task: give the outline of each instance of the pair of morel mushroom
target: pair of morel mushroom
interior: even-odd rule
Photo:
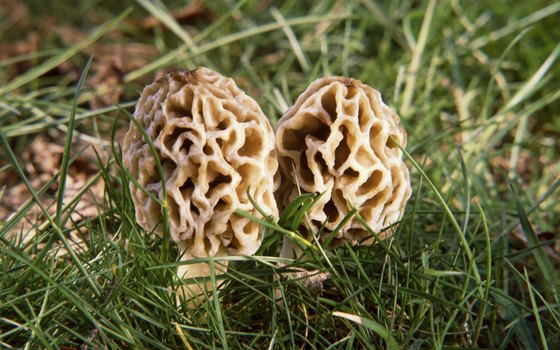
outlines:
[[[328,238],[337,229],[333,242],[348,241],[352,244],[371,244],[375,240],[356,218],[347,221],[342,228],[338,227],[352,207],[382,239],[390,233],[386,228],[398,221],[411,194],[409,175],[397,143],[404,148],[407,134],[399,125],[399,117],[382,100],[379,92],[357,80],[341,77],[326,77],[312,83],[278,122],[275,132],[257,103],[237,87],[233,80],[206,68],[198,68],[188,72],[176,72],[163,77],[145,88],[136,106],[134,117],[153,145],[155,154],[141,131],[132,122],[123,143],[123,164],[141,187],[131,182],[130,189],[136,212],[136,220],[145,230],[163,235],[162,208],[154,198],[167,202],[170,238],[178,245],[182,260],[231,255],[252,255],[260,247],[263,228],[257,223],[236,213],[237,208],[261,217],[251,202],[250,197],[269,215],[277,219],[280,210],[301,193],[322,193],[319,199],[309,210],[303,223],[309,240],[314,233],[321,232],[320,241]],[[177,271],[180,278],[210,276],[210,266],[205,263],[181,265]],[[207,285],[189,285],[179,292],[188,298],[201,294]],[[293,246],[285,239],[283,256],[291,256]],[[163,180],[158,171],[158,160],[163,170]]]

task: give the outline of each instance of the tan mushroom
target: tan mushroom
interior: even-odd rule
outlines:
[[[274,175],[277,171],[278,165],[275,156],[274,134],[269,122],[256,102],[237,87],[233,80],[206,68],[198,68],[192,71],[172,73],[146,86],[136,106],[134,116],[152,142],[162,166],[165,179],[161,179],[157,171],[156,160],[140,130],[132,122],[125,137],[123,147],[123,165],[143,188],[138,187],[131,183],[130,189],[136,212],[136,220],[146,231],[153,231],[162,236],[162,207],[145,192],[148,192],[161,201],[166,200],[168,206],[170,238],[177,243],[183,261],[195,258],[216,257],[231,255],[253,254],[260,246],[262,235],[261,228],[257,223],[233,213],[238,208],[260,216],[249,201],[248,192],[265,211],[275,217],[279,216],[274,196]],[[183,278],[210,276],[210,267],[205,263],[181,265],[178,270],[178,277]],[[178,292],[189,298],[199,295],[210,285],[190,285]],[[164,199],[163,183],[168,195]]]
[[[281,204],[285,205],[301,193],[324,193],[315,205],[310,208],[307,219],[303,223],[309,231],[316,232],[324,225],[321,239],[325,239],[341,222],[350,209],[350,205],[355,207],[371,228],[384,239],[392,231],[384,229],[398,221],[411,194],[409,172],[402,159],[402,153],[393,140],[402,146],[406,146],[406,134],[399,124],[400,119],[394,111],[383,103],[379,92],[355,79],[340,77],[326,77],[312,83],[278,122],[276,133],[278,154],[282,181],[278,194]],[[334,246],[344,240],[354,244],[372,244],[374,239],[357,219],[353,218],[344,224],[333,241]],[[293,249],[292,244],[284,247],[283,256],[292,255],[285,249]]]

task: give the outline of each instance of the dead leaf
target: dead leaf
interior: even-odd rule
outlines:
[[[88,233],[83,230],[77,233],[75,224],[99,215],[98,206],[103,203],[104,187],[103,181],[98,180],[91,185],[87,192],[78,197],[80,192],[98,171],[92,147],[81,141],[76,141],[72,148],[75,152],[87,147],[69,167],[65,190],[63,203],[69,203],[75,199],[77,201],[66,224],[66,228],[71,229],[69,240],[77,249],[86,249],[82,237]],[[59,171],[64,148],[61,144],[47,139],[45,136],[38,136],[31,143],[27,150],[23,152],[22,157],[24,170],[32,188],[36,190],[46,185]],[[3,194],[0,198],[0,218],[6,221],[13,217],[26,202],[32,199],[31,193],[23,182],[20,181],[4,188]],[[20,243],[26,242],[35,236],[37,229],[47,220],[38,205],[34,204],[24,217],[16,225],[6,237]],[[40,197],[42,204],[50,215],[54,215],[56,211],[57,181]],[[66,250],[60,249],[57,254],[63,254]],[[8,172],[14,172],[11,168]]]
[[[322,272],[318,270],[308,270],[301,268],[290,267],[290,269],[296,271],[283,273],[282,272],[281,276],[287,279],[292,280],[297,280],[305,287],[314,295],[320,295],[323,290],[323,283],[327,280],[331,278],[331,273],[327,272]],[[278,263],[279,267],[282,267],[286,265]]]
[[[537,238],[542,242],[554,242],[549,245],[542,245],[542,248],[549,258],[555,262],[560,263],[559,249],[560,243],[560,235],[552,232],[542,232],[535,226],[536,230]],[[530,248],[529,243],[525,233],[519,225],[511,231],[511,240],[513,247],[521,250]]]

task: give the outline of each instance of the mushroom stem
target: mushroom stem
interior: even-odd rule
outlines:
[[[281,258],[292,259],[298,259],[303,254],[303,250],[289,238],[285,235],[283,239],[282,247],[280,255]]]
[[[299,259],[303,255],[303,250],[296,244],[285,234],[283,238],[282,248],[280,254],[280,258],[295,260]],[[282,291],[278,288],[274,288],[274,298],[279,304],[283,304]],[[286,273],[281,275],[283,275],[289,279],[293,278],[293,273]],[[287,265],[283,262],[278,262],[277,265],[280,269]]]
[[[197,306],[206,301],[208,296],[213,290],[212,282],[208,279],[212,274],[210,263],[203,262],[197,263],[179,265],[177,272],[177,277],[182,280],[189,279],[194,279],[194,281],[185,281],[185,283],[177,289],[177,304],[186,301],[189,308]],[[228,263],[227,261],[222,261],[220,262],[215,262],[214,274],[219,275],[226,272]],[[181,251],[181,262],[188,261],[199,258],[190,254],[181,243],[179,247]],[[219,253],[214,256],[218,257],[226,254]]]

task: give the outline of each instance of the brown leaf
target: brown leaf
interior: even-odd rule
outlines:
[[[59,171],[64,148],[61,144],[49,140],[43,136],[38,136],[31,143],[27,150],[23,152],[22,157],[24,169],[31,186],[35,191],[47,184]],[[72,149],[76,151],[88,146],[69,167],[67,177],[63,203],[68,203],[74,199],[86,184],[99,171],[94,161],[92,146],[78,140],[74,144]],[[75,228],[74,224],[99,215],[98,204],[103,204],[104,182],[99,180],[91,186],[87,192],[79,197],[70,215],[66,228]],[[32,196],[25,184],[21,182],[4,186],[3,193],[0,197],[0,219],[9,220]],[[14,239],[18,242],[24,242],[35,236],[36,231],[46,220],[39,206],[35,203],[5,238]],[[57,181],[40,198],[42,204],[50,215],[54,215],[56,210]],[[84,249],[82,238],[87,232],[72,230],[70,234],[70,240],[77,248]],[[62,250],[58,253],[62,253],[66,250]]]
[[[558,254],[558,249],[560,245],[560,235],[553,232],[542,232],[536,228],[537,232],[536,233],[539,241],[544,242],[553,242],[549,245],[542,245],[542,248],[549,258],[558,263],[560,263],[560,257]],[[530,247],[528,240],[525,233],[519,225],[511,232],[511,238],[512,246],[518,249],[526,249]],[[553,240],[556,238],[555,242]]]

